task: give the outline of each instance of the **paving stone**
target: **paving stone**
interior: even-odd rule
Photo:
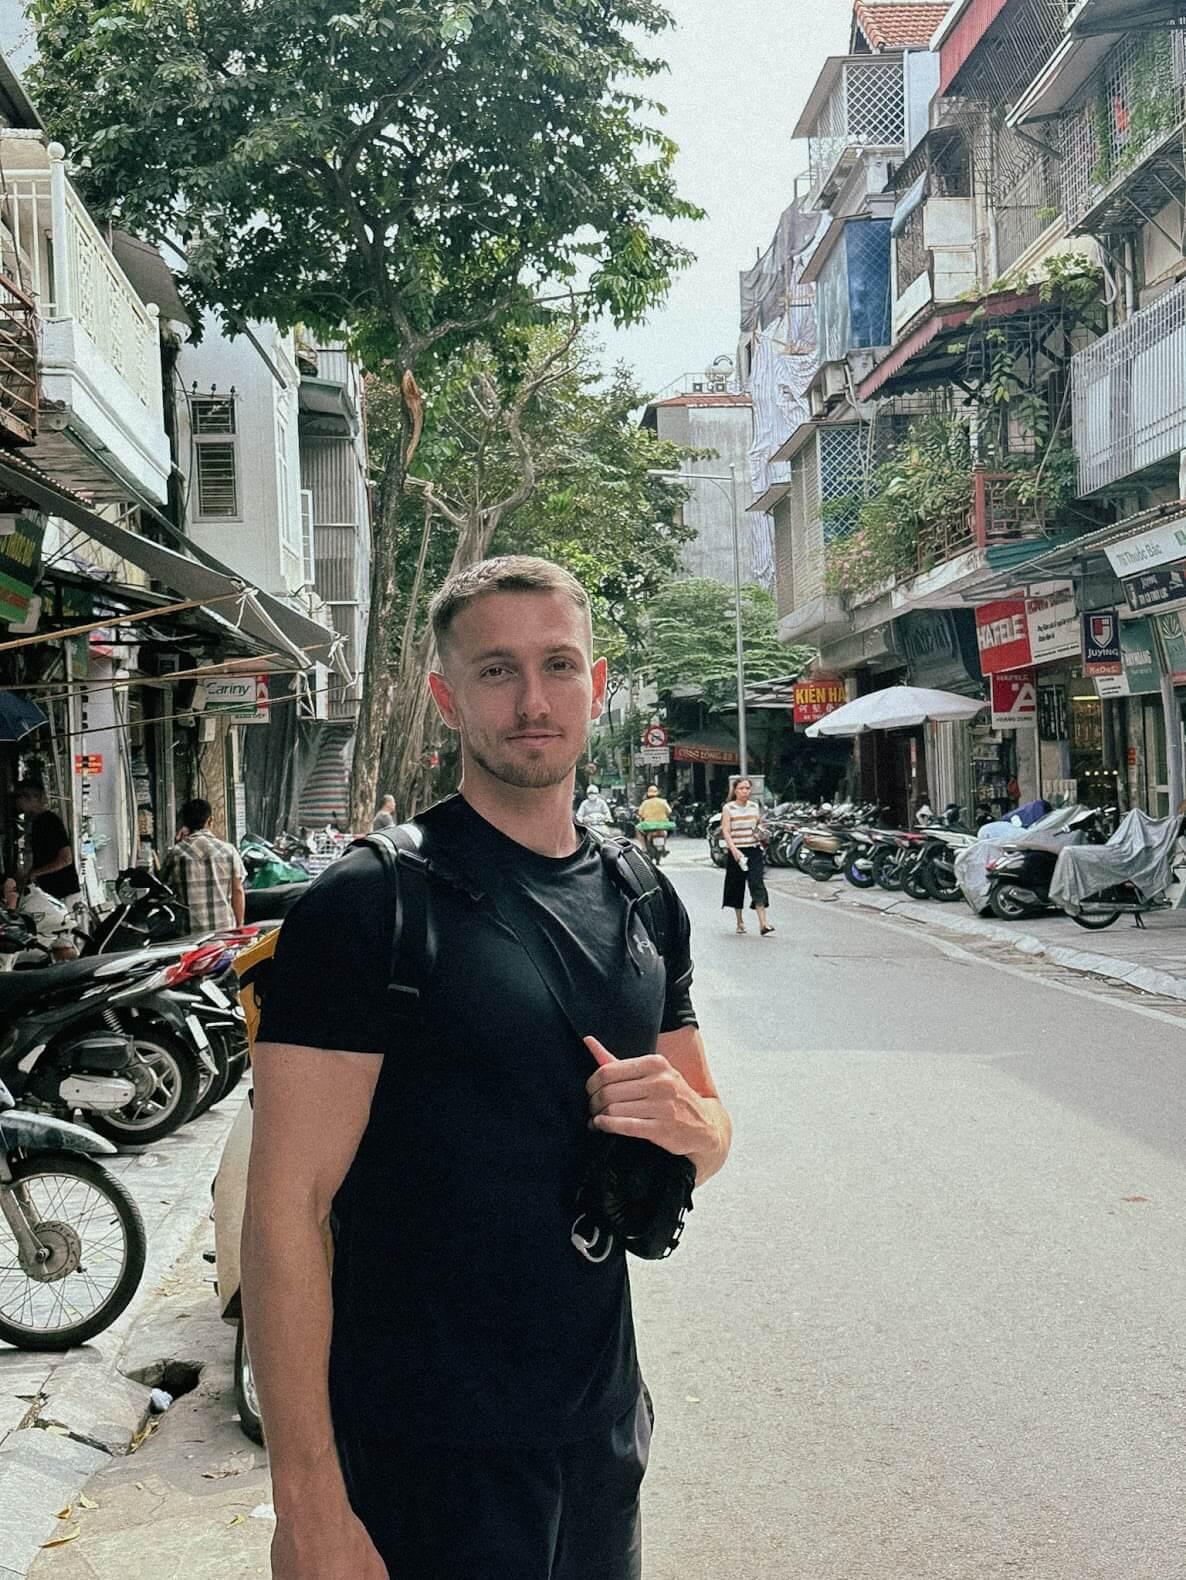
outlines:
[[[0,1576],[8,1569],[23,1577],[45,1541],[61,1530],[62,1523],[55,1518],[59,1510],[70,1504],[87,1479],[111,1460],[103,1451],[38,1428],[29,1428],[11,1434],[0,1447],[0,1562]]]
[[[101,1447],[111,1454],[123,1454],[148,1414],[149,1389],[111,1372],[102,1359],[87,1357],[81,1354],[72,1357],[54,1375],[47,1387],[46,1397],[38,1418],[42,1424],[63,1426],[74,1436]]]

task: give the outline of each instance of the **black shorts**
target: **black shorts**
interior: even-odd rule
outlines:
[[[403,1437],[339,1436],[338,1448],[351,1502],[395,1580],[641,1580],[640,1489],[648,1458],[652,1420],[649,1399],[642,1393],[634,1407],[596,1437],[557,1447],[539,1448],[529,1444],[493,1448],[428,1444]]]

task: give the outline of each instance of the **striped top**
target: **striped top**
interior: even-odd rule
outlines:
[[[735,801],[729,801],[722,810],[728,814],[730,836],[734,844],[741,849],[754,848],[758,843],[758,829],[761,819],[761,808],[753,802],[743,805]]]

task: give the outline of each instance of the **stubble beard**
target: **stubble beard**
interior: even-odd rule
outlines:
[[[535,763],[519,761],[509,755],[497,757],[471,740],[463,738],[463,745],[470,758],[490,776],[500,782],[520,789],[546,789],[561,784],[572,774],[583,754],[579,751],[565,767],[550,764],[542,758]]]

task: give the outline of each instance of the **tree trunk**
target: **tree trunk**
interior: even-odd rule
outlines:
[[[381,488],[378,513],[373,533],[369,616],[351,776],[350,825],[356,832],[369,829],[380,795],[378,780],[384,737],[391,716],[395,685],[394,642],[399,603],[397,568],[398,526],[404,481],[403,444],[389,460]],[[405,408],[404,425],[406,432],[409,419]]]

